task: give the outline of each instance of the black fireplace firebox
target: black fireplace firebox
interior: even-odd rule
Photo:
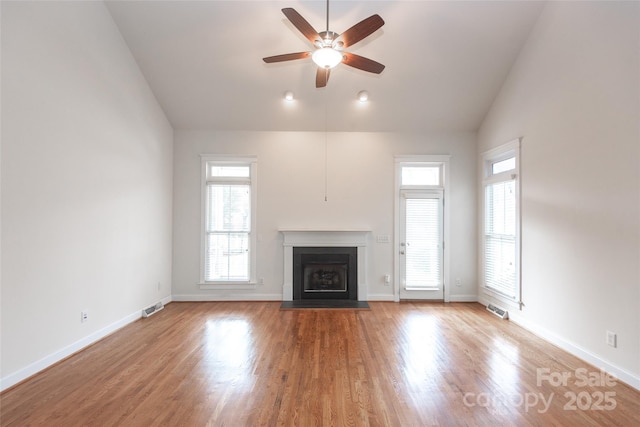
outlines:
[[[322,300],[336,299],[357,301],[357,247],[293,247],[293,300],[313,299]]]

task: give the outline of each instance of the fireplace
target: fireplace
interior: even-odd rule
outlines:
[[[328,251],[349,252],[348,274],[346,273],[346,285],[351,293],[348,297],[356,301],[366,301],[368,293],[367,278],[367,264],[370,230],[354,229],[279,229],[283,236],[283,301],[294,301],[294,248],[298,252]],[[343,271],[334,264],[345,264],[330,258],[327,264],[330,268],[319,268],[314,286],[321,291],[315,293],[323,295],[317,299],[327,299],[336,298],[339,292],[337,284]],[[332,293],[336,293],[335,297],[328,297]],[[311,302],[313,297],[306,300]],[[299,271],[299,275],[305,274]]]
[[[358,296],[357,261],[358,247],[293,247],[293,300],[310,299],[339,299],[356,301]]]

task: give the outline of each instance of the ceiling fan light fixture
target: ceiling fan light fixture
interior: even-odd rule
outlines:
[[[324,47],[316,50],[312,53],[312,60],[320,67],[327,69],[333,68],[339,64],[343,59],[343,55],[338,51],[332,48],[328,47]]]

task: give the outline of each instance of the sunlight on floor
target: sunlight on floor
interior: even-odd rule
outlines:
[[[488,362],[490,370],[490,377],[495,383],[499,384],[504,393],[508,394],[520,392],[521,381],[517,365],[518,365],[520,360],[518,348],[501,337],[495,337],[492,341],[492,346],[494,350],[490,355]]]
[[[216,383],[233,383],[236,389],[250,390],[254,385],[255,379],[253,373],[256,356],[255,346],[250,323],[244,319],[236,319],[223,318],[208,320],[206,326],[206,338],[204,346],[205,357],[203,359],[203,366],[206,370],[206,375],[213,380],[210,385],[215,388]]]
[[[400,355],[404,364],[404,373],[406,378],[407,384],[413,387],[424,387],[426,383],[436,384],[440,382],[440,377],[438,366],[446,362],[446,360],[438,360],[438,356],[444,354],[437,349],[441,344],[442,337],[437,318],[431,316],[423,313],[415,313],[408,316],[403,329],[405,332],[405,339],[402,346],[402,351]]]

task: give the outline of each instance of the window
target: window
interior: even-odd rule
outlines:
[[[519,165],[519,139],[484,154],[484,176],[483,185],[484,189],[483,254],[483,281],[485,290],[511,301],[520,302],[520,266],[519,257],[520,253],[519,218],[519,183],[518,179]]]
[[[401,186],[405,187],[408,186],[441,186],[442,165],[413,165],[411,166],[401,166]]]
[[[256,165],[255,158],[229,158],[208,156],[202,158],[203,194],[202,249],[201,284],[228,284],[255,283],[255,247]]]
[[[496,175],[504,172],[514,170],[516,166],[515,155],[502,160],[496,161],[491,164],[492,175]]]

